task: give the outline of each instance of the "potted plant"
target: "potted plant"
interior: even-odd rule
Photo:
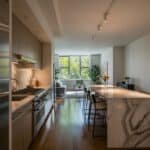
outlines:
[[[92,65],[92,66],[90,70],[90,76],[91,80],[95,83],[99,82],[100,73],[100,69],[99,66],[95,65]]]
[[[106,84],[109,79],[109,76],[105,73],[103,73],[101,77],[101,78],[104,82]]]

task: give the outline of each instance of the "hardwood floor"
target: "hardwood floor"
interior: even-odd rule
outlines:
[[[93,139],[84,122],[84,119],[81,107],[81,101],[78,99],[69,98],[64,100],[64,102],[60,102],[56,108],[49,117],[44,126],[40,132],[38,136],[34,141],[30,148],[30,150],[103,150],[107,149],[106,146],[106,140],[103,138],[95,138]]]

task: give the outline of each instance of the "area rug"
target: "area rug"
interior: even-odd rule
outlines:
[[[84,91],[68,91],[67,90],[66,95],[65,97],[70,98],[83,98],[84,96]]]

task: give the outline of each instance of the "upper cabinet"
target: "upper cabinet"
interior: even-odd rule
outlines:
[[[20,20],[17,19],[17,17],[13,16],[13,28],[12,32],[13,38],[12,47],[14,55],[15,54],[19,54],[34,60],[36,63],[36,67],[41,68],[41,63],[42,55],[41,57],[42,49],[42,45],[40,41],[29,31],[27,27],[23,26],[25,25],[21,23]]]
[[[9,25],[9,0],[0,0],[0,26],[4,26],[7,25],[5,26]]]

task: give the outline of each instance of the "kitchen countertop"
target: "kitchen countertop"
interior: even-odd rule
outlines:
[[[94,90],[97,94],[102,96],[106,98],[107,99],[130,99],[139,98],[150,99],[150,94],[146,94],[141,92],[129,90],[121,88],[117,88],[118,87],[114,88],[103,88],[101,89],[97,88],[97,89],[95,88]]]
[[[150,146],[150,139],[149,135],[150,131],[149,127],[150,117],[150,94],[144,93],[142,92],[129,90],[121,88],[115,87],[109,88],[112,86],[110,85],[106,86],[102,85],[93,85],[91,89],[99,96],[103,96],[107,101],[107,111],[106,115],[107,123],[107,147],[110,148],[119,148],[117,149],[124,148],[149,148]]]
[[[12,101],[11,105],[12,107],[11,110],[12,110],[12,113],[16,112],[18,110],[24,106],[30,103],[30,102],[32,102],[33,99],[35,98],[35,95],[29,95],[21,100],[19,101]],[[43,89],[48,90],[48,89],[51,89],[49,87],[38,87],[38,88],[43,88]],[[37,88],[37,87],[36,87]]]
[[[12,109],[12,113],[16,112],[17,110],[30,103],[31,101],[32,103],[32,99],[33,100],[35,96],[34,95],[30,95],[25,98],[19,101],[12,101],[12,105],[11,103]]]
[[[102,88],[113,88],[117,87],[113,85],[109,85],[99,84],[92,84],[94,85],[90,85],[91,90],[92,89],[99,88],[101,89]]]

